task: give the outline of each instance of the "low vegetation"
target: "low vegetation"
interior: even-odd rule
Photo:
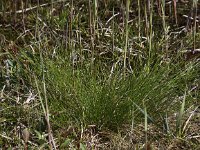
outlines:
[[[131,0],[121,1],[117,0],[99,1],[81,0],[77,1],[69,0],[50,1],[46,0],[26,1],[19,0],[12,3],[10,1],[2,0],[0,12],[0,65],[1,69],[0,80],[0,149],[113,149],[200,149],[200,115],[199,111],[200,89],[200,63],[199,59],[200,53],[199,12],[199,4],[197,0],[190,1],[167,1],[163,0],[151,1],[135,1]]]

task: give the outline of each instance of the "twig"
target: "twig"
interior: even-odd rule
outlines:
[[[59,1],[54,1],[56,2],[42,4],[38,6],[39,5],[32,7],[26,8],[19,10],[15,11],[15,14],[19,14],[27,12],[38,8],[39,7],[44,7],[49,5],[52,4],[63,2],[68,1],[66,0],[57,0]],[[10,14],[10,12],[8,11],[6,12],[3,13],[5,14]],[[0,15],[4,14],[2,13],[4,12],[0,12]]]

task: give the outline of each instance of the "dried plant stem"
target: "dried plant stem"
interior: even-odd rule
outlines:
[[[197,0],[193,0],[193,9],[194,15],[193,16],[194,20],[193,33],[193,52],[196,48],[196,36],[197,22],[196,18],[197,16]]]
[[[114,17],[112,20],[112,51],[114,54],[115,41],[115,30],[114,21]],[[115,15],[114,12],[114,6],[113,9],[113,17]]]
[[[166,24],[165,17],[165,0],[162,0],[161,3],[161,7],[162,17],[162,21],[164,33],[164,43],[166,44],[164,44],[162,49],[164,49],[166,54],[166,57],[168,57],[168,46],[169,48],[168,41],[168,34],[169,30]]]
[[[127,0],[126,3],[126,12],[125,27],[125,32],[126,30],[125,35],[125,40],[124,55],[124,76],[126,76],[126,61],[127,57],[128,43],[129,29],[128,23],[129,17],[129,10],[130,0]]]
[[[152,42],[153,28],[153,19],[152,21],[153,17],[153,2],[151,1],[152,2],[148,1],[148,5],[149,11],[150,14],[148,15],[150,16],[149,19],[149,29],[150,27],[149,36],[149,42],[148,40],[149,44],[149,56],[148,63],[148,67],[150,67],[150,63],[152,50]]]
[[[43,104],[42,97],[41,97],[39,88],[36,77],[35,76],[35,81],[36,85],[39,95],[40,101],[42,106],[46,121],[47,125],[48,132],[49,144],[50,149],[56,149],[55,141],[54,141],[51,128],[49,118],[49,112],[47,96],[46,91],[45,77],[44,64],[43,55],[40,42],[38,42],[38,47],[40,54],[40,59],[42,70],[42,75],[43,91],[44,95],[45,105]],[[38,24],[38,20],[37,18],[36,21],[36,26],[35,37],[39,37],[37,38],[39,41],[43,41],[41,39],[40,29],[39,31]],[[37,14],[36,15],[38,19],[39,17],[38,17],[39,15],[39,10],[38,10],[40,5],[39,4],[39,0],[37,0],[37,5],[38,5],[37,10]]]
[[[140,4],[140,0],[138,0],[138,36],[140,41],[141,39],[140,40],[141,35],[141,13]]]
[[[92,54],[91,61],[91,72],[93,72],[93,63],[94,59],[93,61],[94,57],[94,29],[93,22],[94,24],[93,19],[93,18],[91,6],[91,1],[89,0],[89,23],[90,33],[90,37],[91,43],[90,41]]]
[[[73,0],[71,0],[71,4],[70,15],[70,20],[69,18],[70,21],[68,35],[68,45],[69,43],[68,47],[70,51],[72,48],[72,38],[73,34],[72,30],[73,18]]]
[[[177,9],[176,5],[177,1],[175,0],[173,0],[174,10],[175,21],[176,25],[178,24],[177,15]]]
[[[148,150],[148,138],[147,134],[148,128],[148,124],[147,120],[148,122],[147,117],[147,110],[146,105],[144,110],[145,116],[145,126],[144,124],[145,130],[145,149]]]
[[[24,7],[24,3],[23,0],[21,0],[22,14],[22,21],[24,32],[25,33],[26,32],[25,21],[25,17],[26,7]]]

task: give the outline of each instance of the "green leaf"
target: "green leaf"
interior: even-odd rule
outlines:
[[[86,146],[84,144],[80,143],[80,149],[82,150],[86,150]]]
[[[62,143],[60,147],[63,148],[67,147],[70,143],[71,141],[72,140],[68,138],[63,142],[65,143]]]

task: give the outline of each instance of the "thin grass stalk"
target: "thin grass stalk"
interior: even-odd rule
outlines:
[[[93,37],[94,35],[94,41],[95,39],[95,35],[99,36],[98,35],[98,19],[97,21],[98,17],[98,0],[94,0],[94,7],[93,5],[94,9],[94,18],[93,25],[94,33]]]
[[[161,4],[162,2],[160,2],[160,0],[158,0],[156,2],[157,3],[157,10],[158,10],[158,14],[159,14],[159,16],[162,16],[162,14],[161,13],[163,13],[161,12],[162,10],[161,10]],[[163,1],[161,0],[161,1]]]
[[[73,33],[72,29],[74,16],[73,17],[74,11],[74,2],[75,1],[71,0],[71,6],[70,13],[70,17],[69,32],[69,42],[68,40],[69,44],[69,51],[71,52],[72,62],[72,68],[73,66],[72,70],[73,68],[72,72],[73,70],[73,74],[74,76],[75,67],[74,69],[75,63],[75,59],[76,55],[75,57],[76,53],[74,48],[74,44],[72,38],[73,40]]]
[[[6,17],[6,12],[5,14],[6,10],[5,8],[6,6],[6,2],[5,4],[4,0],[1,2],[1,6],[3,18],[3,22],[4,22]]]
[[[43,88],[44,96],[45,104],[46,120],[47,124],[48,132],[49,143],[50,149],[54,149],[56,150],[56,145],[54,140],[52,131],[49,119],[49,111],[48,102],[47,95],[46,90],[47,92],[46,88],[45,77],[44,64],[43,55],[42,51],[40,47],[40,42],[39,45],[40,57],[42,69],[42,78]],[[40,36],[39,37],[39,41],[41,41]]]
[[[53,6],[54,8],[53,2],[54,4],[53,0],[51,0],[51,12],[53,12]]]
[[[54,10],[53,6],[54,8],[54,4],[53,0],[50,0],[50,7],[49,14],[50,24],[53,24],[53,13]]]
[[[17,1],[15,0],[14,5],[13,3],[14,7],[12,10],[12,13],[14,13],[14,23],[16,26],[17,18],[17,12],[16,14],[17,8]],[[11,17],[12,19],[12,16]]]
[[[182,121],[185,108],[186,94],[186,90],[183,98],[183,101],[181,105],[180,111],[177,118],[176,126],[176,130],[177,136],[181,136],[182,132],[182,127],[181,129],[182,123]]]
[[[162,21],[163,27],[165,34],[164,33],[165,39],[166,41],[166,31],[165,33],[166,28],[165,15],[165,0],[162,0],[161,6],[162,14]]]
[[[147,134],[148,128],[148,121],[147,123],[148,120],[147,115],[148,117],[147,112],[147,110],[146,105],[144,110],[145,116],[145,123],[144,121],[145,127],[145,149],[148,150],[148,138]]]
[[[68,39],[69,35],[68,37],[69,31],[69,27],[68,20],[66,20],[65,31],[65,46],[66,50],[68,47],[68,43],[69,41]]]
[[[66,18],[65,27],[64,25],[65,36],[64,34],[65,38],[63,38],[64,41],[62,42],[66,44],[64,46],[66,50],[69,48],[69,18]],[[65,50],[64,53],[66,57],[67,52]]]
[[[10,69],[9,60],[7,59],[3,62],[5,63],[6,73],[6,85],[9,90],[10,88]]]
[[[135,104],[134,106],[133,104],[131,113],[132,117],[131,126],[131,131],[133,131],[134,127],[134,121],[135,117],[134,119],[134,114],[135,106],[134,108]]]
[[[82,69],[83,65],[83,57],[84,59],[82,48],[83,50],[82,41],[82,37],[81,32],[79,32],[78,37],[79,41],[79,45],[80,57],[80,61],[81,61],[80,66]],[[81,19],[79,19],[79,27],[81,23]]]
[[[72,35],[73,37],[72,33],[73,34],[72,30],[73,20],[73,0],[71,0],[71,4],[70,15],[70,21],[68,33],[68,45],[69,43],[68,47],[70,51],[72,48]]]
[[[92,14],[91,4],[91,0],[89,0],[89,22],[90,34],[90,38],[91,42],[90,40],[91,44],[90,42],[91,46],[92,55],[91,60],[91,73],[93,73],[93,68],[94,54],[94,28],[93,30],[94,27],[93,22],[94,24],[93,19],[94,16]]]
[[[152,30],[153,24],[152,20],[153,16],[153,0],[151,1],[149,0],[148,2],[150,14],[149,17],[150,15],[149,20],[149,26],[150,30],[149,35],[149,52],[148,65],[148,69],[150,67],[150,63],[152,50],[152,40],[153,28]]]
[[[172,12],[172,4],[170,2],[168,6],[169,6],[168,10],[169,8],[169,17],[171,20],[173,15]]]
[[[126,3],[126,12],[125,27],[125,31],[126,29],[125,36],[125,40],[124,55],[124,78],[126,75],[126,60],[127,56],[128,44],[129,28],[128,24],[129,16],[129,10],[130,0],[127,0]]]
[[[112,21],[112,51],[114,54],[115,41],[115,26],[114,25],[115,21],[113,17]],[[114,12],[114,6],[113,9],[113,16],[115,15]],[[114,55],[113,56],[114,58]]]
[[[197,15],[197,0],[193,0],[193,5],[194,17],[193,15],[194,20],[193,33],[193,52],[196,48],[196,37],[197,23],[197,19],[196,21],[197,17],[196,19]]]
[[[37,4],[36,13],[35,26],[35,38],[37,38],[39,34],[38,27],[39,19],[38,21],[39,13],[39,9],[40,5],[39,0],[37,0]]]
[[[137,4],[138,2],[138,34],[140,47],[142,47],[142,43],[141,34],[141,5],[140,0],[138,0]],[[142,58],[140,54],[139,57],[140,64],[142,64]]]
[[[114,51],[115,51],[115,17],[113,17],[113,19],[112,19],[112,53],[114,54]],[[115,11],[113,6],[113,11],[112,14],[113,16],[115,16]],[[116,56],[112,55],[112,59],[114,60],[114,57]],[[111,74],[109,78],[111,77]],[[112,72],[112,71],[111,71]],[[112,74],[112,73],[111,73]]]
[[[42,106],[43,113],[44,113],[48,128],[49,143],[49,144],[51,150],[53,146],[52,145],[51,139],[53,139],[52,133],[50,131],[50,125],[48,117],[49,117],[48,114],[47,109],[46,109],[42,99],[41,92],[39,88],[38,81],[36,80],[38,80],[34,74],[34,78],[36,86],[38,92],[38,96],[40,101],[41,106]],[[55,142],[52,142],[55,144],[53,144],[55,149],[56,149]]]
[[[22,25],[23,23],[24,34],[26,32],[25,23],[25,14],[26,8],[25,8],[23,0],[21,0],[22,14]]]
[[[50,149],[56,149],[55,141],[54,141],[51,129],[49,118],[49,112],[48,103],[46,91],[45,77],[44,68],[44,64],[42,51],[41,46],[39,41],[38,47],[40,54],[40,60],[42,68],[42,75],[43,91],[44,93],[45,107],[43,103],[40,103],[44,106],[42,106],[44,110],[43,109],[45,117],[47,124],[48,131],[49,145]],[[40,32],[38,28],[38,23],[39,9],[38,11],[39,7],[40,9],[39,0],[37,0],[37,6],[38,4],[37,11],[36,17],[37,15],[36,22],[35,36],[38,37],[38,40],[41,41],[40,34]],[[42,102],[42,99],[40,96],[41,100]],[[36,86],[38,86],[37,83]],[[40,92],[39,90],[38,92]]]
[[[141,38],[141,13],[140,4],[140,0],[138,0],[137,4],[138,2],[138,36],[140,41],[141,41],[140,36]]]
[[[36,87],[38,94],[39,100],[42,107],[43,112],[45,116],[45,120],[46,118],[46,111],[42,98],[41,94],[42,92],[41,93],[38,83],[37,79],[38,80],[34,74],[34,78]]]
[[[147,5],[145,2],[144,6],[145,4],[144,9],[145,23],[145,30],[146,36],[148,39],[149,33],[149,24],[147,10]]]
[[[167,112],[166,114],[163,121],[164,121],[164,129],[166,132],[167,133],[171,132],[170,131],[169,123],[168,118]]]
[[[88,11],[89,9],[89,26],[91,39],[91,46],[93,49],[92,36],[92,17],[91,4],[91,0],[87,0],[89,1],[88,5],[89,3],[88,7],[89,7]]]
[[[88,2],[89,6],[88,4],[89,9],[88,7],[89,13],[89,26],[90,32],[90,36],[92,36],[92,17],[91,4],[91,0],[88,0]],[[91,46],[92,48],[92,44],[91,42]],[[92,39],[92,37],[90,38]],[[92,42],[92,40],[90,41]]]
[[[165,48],[166,57],[168,57],[168,31],[169,33],[168,28],[166,24],[165,17],[165,0],[162,0],[161,2],[161,6],[162,20],[163,27],[164,33],[164,39],[165,45],[163,46],[163,50],[165,46]]]
[[[92,57],[91,61],[92,60],[91,64],[92,70],[91,70],[93,74],[94,70],[94,61],[95,57],[94,59],[95,51],[95,44],[93,43],[97,42],[96,37],[97,34],[98,36],[98,28],[97,23],[98,25],[97,21],[98,15],[97,17],[98,13],[97,11],[98,9],[98,2],[99,1],[95,0],[93,2],[93,8],[92,23],[93,28],[92,41],[93,39],[92,44],[93,42],[92,49]]]
[[[54,140],[52,131],[49,119],[49,114],[48,101],[47,97],[46,88],[45,79],[44,79],[43,84],[44,95],[46,108],[46,117],[48,129],[49,140],[50,148],[53,147],[54,149],[55,150],[56,150],[56,145]],[[44,78],[45,78],[46,77],[42,77]]]
[[[178,24],[177,13],[177,7],[176,6],[177,0],[173,0],[174,10],[175,21],[176,25]]]
[[[192,118],[197,110],[198,110],[199,106],[197,106],[192,112],[188,118],[184,123],[182,130],[182,134],[183,132],[184,134],[189,127],[189,123]]]
[[[44,71],[44,67],[43,56],[42,51],[40,47],[40,43],[39,43],[38,47],[39,45],[40,59],[42,70],[42,76],[43,90],[44,94],[45,106],[45,116],[47,124],[48,134],[49,146],[51,150],[53,147],[52,142],[51,129],[49,119],[49,112],[47,99],[46,92],[45,77]],[[38,35],[39,41],[40,41],[40,35]]]

